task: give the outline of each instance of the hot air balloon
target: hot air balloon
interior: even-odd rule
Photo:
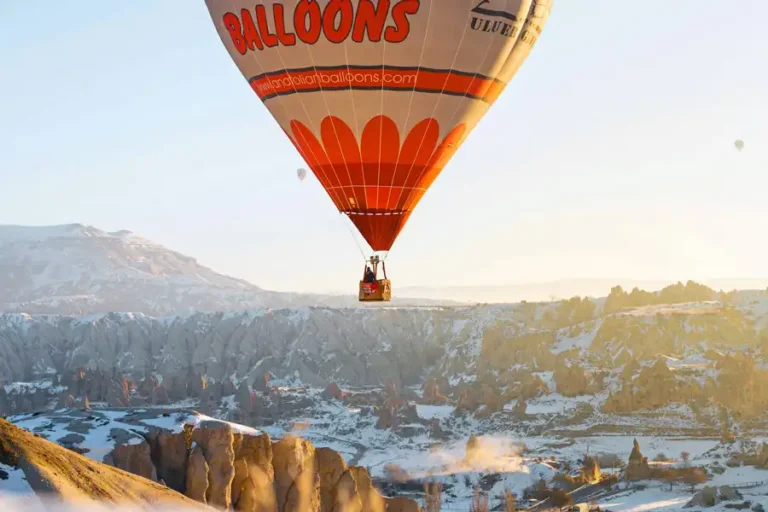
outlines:
[[[549,16],[552,0],[205,0],[214,24],[232,59],[317,178],[338,211],[349,218],[375,254],[367,262],[376,277],[360,281],[360,300],[389,300],[390,288],[383,262],[418,203],[465,139],[501,94],[530,53]],[[380,262],[385,279],[377,278]]]
[[[740,139],[737,139],[734,144],[737,150],[740,152],[743,150],[744,146],[744,141]]]
[[[305,179],[307,174],[307,170],[303,168],[299,168],[297,171],[297,175],[299,179],[299,180],[303,182]]]

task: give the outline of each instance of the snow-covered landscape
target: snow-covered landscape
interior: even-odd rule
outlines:
[[[635,439],[648,454],[674,454],[678,459],[663,464],[682,465],[679,454],[690,454],[689,464],[711,467],[722,464],[724,455],[730,452],[737,453],[746,447],[736,446],[724,450],[718,439],[698,439],[668,436],[644,436],[618,435],[571,438],[542,436],[528,437],[512,430],[481,436],[481,455],[468,462],[466,455],[467,432],[477,431],[480,426],[471,421],[458,430],[455,441],[437,444],[426,434],[406,439],[361,423],[358,411],[331,399],[315,409],[315,418],[301,418],[301,428],[287,423],[264,428],[274,441],[288,434],[299,435],[311,441],[317,447],[329,447],[341,454],[349,463],[366,467],[379,486],[392,489],[388,483],[393,464],[406,473],[411,481],[438,481],[444,485],[443,510],[469,510],[475,487],[481,486],[496,504],[507,489],[520,496],[542,478],[550,482],[567,464],[577,468],[584,454],[592,454],[605,461],[612,455],[623,461],[627,460]],[[144,444],[144,436],[154,428],[179,433],[187,426],[195,428],[205,421],[220,421],[189,410],[169,408],[68,410],[42,414],[13,416],[9,419],[21,427],[75,450],[99,462],[105,461],[117,445]],[[603,509],[636,511],[649,510],[678,510],[691,500],[692,491],[680,482],[671,488],[668,482],[646,481],[620,482],[608,487],[592,489],[589,499]],[[723,467],[723,472],[713,476],[705,485],[733,488],[754,505],[768,505],[768,470],[747,466]],[[21,496],[31,492],[20,471],[3,467],[6,477],[0,484],[3,492]],[[420,420],[434,419],[435,409],[419,406]],[[230,423],[235,431],[253,435],[260,433],[252,428]],[[620,468],[606,468],[603,473],[620,473]],[[439,416],[445,419],[451,413],[446,406]],[[399,494],[409,494],[400,487]],[[350,427],[354,432],[345,434]]]
[[[203,424],[224,424],[234,435],[267,436],[274,442],[296,436],[341,455],[349,466],[363,468],[385,495],[407,497],[425,505],[424,482],[441,482],[443,510],[468,510],[480,491],[494,508],[502,505],[506,491],[516,494],[519,508],[548,506],[542,490],[564,489],[574,502],[610,510],[677,510],[692,502],[715,510],[768,505],[768,423],[768,362],[763,351],[768,335],[768,293],[762,290],[721,292],[690,282],[651,292],[614,288],[607,297],[503,304],[362,308],[301,304],[238,280],[221,276],[184,257],[126,232],[110,233],[74,225],[50,228],[0,228],[0,261],[5,269],[0,334],[0,413],[14,424],[96,461],[121,467],[120,450],[141,450],[146,475],[164,471],[151,448],[159,431],[178,436]],[[0,490],[21,495],[31,491],[19,468],[0,466]],[[103,300],[118,288],[131,295],[124,309]],[[178,302],[157,294],[157,286],[178,292]],[[599,464],[598,476],[584,477],[589,462]],[[256,301],[231,300],[244,293]]]

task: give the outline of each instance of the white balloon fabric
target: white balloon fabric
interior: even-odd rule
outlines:
[[[300,153],[339,211],[347,215],[375,252],[389,250],[417,204],[474,127],[488,111],[528,57],[547,20],[554,0],[205,0],[220,39],[244,77]],[[503,149],[498,156],[503,159],[509,154]],[[521,101],[537,102],[529,97]]]

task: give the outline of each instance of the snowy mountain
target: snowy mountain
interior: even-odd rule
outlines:
[[[357,306],[356,297],[283,293],[265,290],[245,281],[222,275],[197,263],[195,259],[178,253],[126,231],[108,233],[89,226],[71,224],[45,227],[0,226],[0,311],[39,314],[55,314],[78,315],[114,311],[131,311],[157,316],[163,316],[190,311],[220,311],[319,305],[338,307]]]

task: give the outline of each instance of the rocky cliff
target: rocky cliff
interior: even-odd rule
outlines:
[[[0,420],[0,466],[5,477],[0,479],[0,494],[3,494],[4,482],[11,480],[11,474],[21,472],[23,477],[14,475],[13,480],[25,483],[29,490],[44,498],[56,500],[52,508],[60,508],[65,505],[82,506],[86,503],[101,502],[130,506],[132,510],[155,510],[162,508],[189,510],[211,510],[162,485],[92,460],[25,431],[4,420]],[[17,486],[14,492],[20,491]]]
[[[189,411],[164,412],[160,409],[86,410],[75,409],[12,418],[36,435],[49,438],[65,448],[64,453],[75,452],[154,482],[161,482],[164,487],[213,508],[252,512],[270,511],[291,512],[419,512],[418,504],[414,500],[385,498],[375,489],[365,468],[347,465],[342,456],[331,448],[316,448],[311,442],[292,435],[273,441],[267,433],[237,424],[224,422]]]
[[[340,397],[334,383],[350,388],[373,386],[382,388],[390,381],[404,391],[421,385],[424,404],[455,404],[460,410],[491,416],[513,401],[522,414],[525,402],[551,394],[569,398],[586,395],[600,397],[599,407],[607,413],[624,413],[674,404],[705,406],[711,402],[727,407],[739,418],[752,418],[767,406],[768,373],[760,347],[768,335],[768,297],[762,292],[731,294],[728,301],[644,306],[605,314],[599,306],[581,299],[552,303],[440,308],[337,309],[309,308],[223,313],[198,313],[159,319],[138,314],[114,313],[84,317],[34,316],[19,314],[0,315],[0,377],[7,386],[0,388],[0,414],[34,411],[55,405],[68,406],[85,399],[114,406],[160,405],[192,398],[200,411],[212,413],[226,396],[238,402],[239,422],[278,415],[279,387],[287,384],[326,389],[327,397]],[[393,416],[397,402],[360,404],[386,407]]]

